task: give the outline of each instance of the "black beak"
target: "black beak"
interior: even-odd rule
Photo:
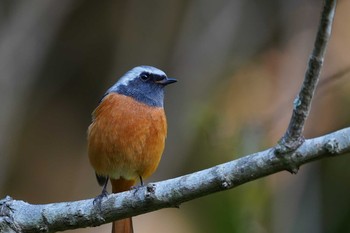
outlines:
[[[173,78],[168,78],[168,77],[158,82],[159,83],[165,86],[169,84],[171,84],[177,82],[177,80]]]

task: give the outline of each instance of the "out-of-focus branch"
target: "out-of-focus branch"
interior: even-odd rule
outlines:
[[[344,78],[347,78],[349,76],[350,72],[350,66],[348,66],[343,69],[332,75],[321,80],[320,81],[318,85],[319,89],[325,89],[331,85]]]
[[[311,103],[319,78],[324,59],[325,50],[331,34],[331,30],[336,6],[336,0],[325,0],[322,14],[318,31],[315,42],[313,51],[309,59],[308,66],[301,89],[294,101],[293,106],[293,113],[288,127],[284,135],[281,139],[278,146],[276,148],[276,152],[282,154],[296,149],[304,142],[303,131],[305,122],[310,111]]]
[[[343,154],[350,151],[350,127],[318,138],[306,140],[298,149],[288,156],[288,161],[280,159],[275,153],[275,148],[271,148],[264,151],[249,155],[233,161],[180,177],[146,185],[137,189],[117,194],[112,194],[103,200],[100,208],[93,204],[93,199],[71,202],[57,203],[42,205],[34,205],[21,201],[13,200],[8,197],[0,201],[0,232],[52,232],[87,227],[96,226],[116,220],[149,212],[168,207],[177,207],[182,203],[217,192],[233,188],[253,180],[285,170],[289,169],[291,163],[297,167],[315,160]]]

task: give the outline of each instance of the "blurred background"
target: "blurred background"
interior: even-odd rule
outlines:
[[[87,157],[86,130],[91,121],[91,113],[106,90],[126,71],[137,65],[151,65],[163,69],[169,76],[177,78],[180,82],[167,88],[165,104],[169,128],[166,149],[158,169],[148,182],[172,178],[216,165],[275,145],[286,129],[290,118],[293,100],[302,82],[308,57],[312,49],[323,1],[279,0],[260,1],[228,0],[169,0],[132,1],[52,0],[0,0],[0,198],[7,196],[33,203],[45,203],[71,201],[96,197],[101,191]],[[255,233],[280,232],[286,233],[297,232],[319,233],[350,232],[350,155],[327,159],[303,166],[297,175],[282,172],[241,186],[232,190],[212,195],[183,204],[180,209],[166,209],[134,217],[135,232],[197,233],[202,232],[251,232]],[[347,126],[350,122],[350,73],[350,27],[350,1],[338,1],[331,42],[330,40],[321,79],[306,126],[305,133],[306,138],[319,136]],[[67,231],[76,233],[110,232],[110,224],[100,227]]]

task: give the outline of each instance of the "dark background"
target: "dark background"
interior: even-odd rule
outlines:
[[[105,1],[73,0],[0,0],[0,198],[6,195],[33,203],[42,203],[72,201],[94,197],[101,192],[87,158],[86,131],[91,119],[91,114],[104,92],[126,71],[137,65],[151,65],[163,69],[169,76],[177,78],[179,82],[167,88],[165,104],[169,128],[165,153],[157,171],[148,182],[176,177],[234,159],[275,145],[288,125],[294,98],[300,87],[314,40],[323,1],[279,0],[262,1],[196,0]],[[327,159],[303,166],[297,175],[282,172],[244,185],[233,190],[208,196],[182,205],[180,209],[166,209],[134,218],[135,232],[195,233],[200,232],[285,232],[350,232],[350,156],[343,156],[332,159]],[[305,137],[314,137],[348,126],[350,122],[350,90],[349,73],[338,77],[332,76],[350,67],[350,1],[339,1],[321,80],[305,130]],[[110,225],[78,230],[70,232],[110,232]]]

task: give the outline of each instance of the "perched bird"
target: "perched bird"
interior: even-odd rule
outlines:
[[[142,180],[150,176],[156,169],[160,161],[164,148],[165,141],[167,133],[167,125],[166,118],[163,106],[164,92],[164,87],[169,84],[176,82],[178,80],[172,78],[168,78],[164,72],[154,67],[148,66],[139,66],[130,70],[123,76],[105,93],[98,106],[94,111],[92,115],[92,122],[88,129],[88,154],[90,162],[95,171],[98,183],[103,187],[102,196],[107,194],[106,188],[109,178],[112,185],[112,192],[116,193],[129,190],[139,180],[143,184]],[[132,219],[129,218],[113,222],[112,233],[129,233],[133,232]]]

